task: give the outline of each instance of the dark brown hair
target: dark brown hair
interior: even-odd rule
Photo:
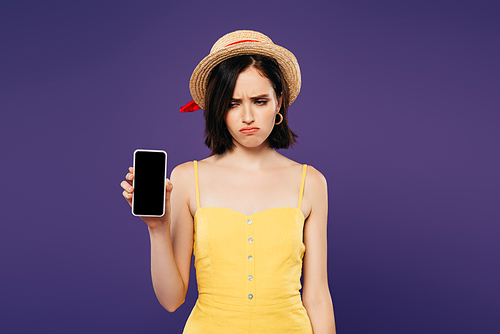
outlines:
[[[206,137],[205,142],[206,146],[212,151],[212,154],[222,154],[233,149],[234,147],[233,139],[227,128],[225,120],[233,94],[238,75],[249,67],[253,67],[270,80],[277,98],[282,97],[281,107],[279,111],[283,117],[282,123],[275,126],[267,139],[270,147],[277,149],[286,149],[293,145],[296,141],[297,135],[291,131],[288,125],[287,118],[287,110],[289,102],[289,91],[288,86],[280,69],[276,61],[269,57],[258,55],[243,55],[230,58],[217,65],[211,72],[208,80],[205,98],[205,109],[204,113],[206,124],[205,133]]]

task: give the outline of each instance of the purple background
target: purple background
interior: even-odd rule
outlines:
[[[500,312],[499,228],[500,60],[499,1],[389,0],[302,1],[298,2],[247,1],[239,3],[231,1],[0,1],[0,74],[1,204],[0,245],[0,333],[180,333],[197,296],[194,274],[185,304],[171,315],[157,303],[150,280],[149,239],[145,223],[132,215],[119,186],[131,162],[134,148],[166,149],[169,154],[169,172],[179,163],[208,156],[202,140],[204,127],[201,113],[179,114],[178,107],[191,100],[188,87],[190,73],[220,35],[238,29],[260,30],[296,54],[303,73],[302,92],[290,109],[290,125],[300,135],[298,146],[282,153],[302,163],[309,163],[324,173],[329,183],[329,276],[338,333],[499,333],[497,317]]]

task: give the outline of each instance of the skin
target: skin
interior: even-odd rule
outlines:
[[[214,155],[199,162],[200,207],[215,206],[233,209],[247,215],[277,207],[295,207],[297,203],[303,166],[278,153],[268,145],[267,139],[273,128],[277,119],[276,115],[281,105],[281,98],[276,97],[270,81],[252,66],[238,76],[230,108],[226,117],[226,123],[235,143],[234,149],[221,155]],[[166,194],[166,214],[161,218],[141,217],[148,226],[151,243],[151,267],[153,286],[158,300],[168,311],[173,312],[184,302],[189,282],[193,241],[193,217],[197,211],[194,168],[192,161],[178,166],[171,172],[171,181],[167,179]],[[303,261],[303,281],[302,300],[310,319],[314,334],[335,333],[334,313],[327,278],[327,185],[324,176],[312,167],[308,165],[301,211],[306,219],[304,230],[304,240],[306,251]],[[124,198],[131,204],[132,194],[133,168],[131,167],[122,184]],[[241,133],[240,128],[255,127],[259,130],[251,134]]]

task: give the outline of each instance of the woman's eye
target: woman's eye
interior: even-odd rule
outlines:
[[[258,100],[257,99],[256,104],[260,105],[264,105],[267,104],[267,100]]]
[[[237,103],[230,103],[230,104],[229,108],[233,108],[237,106]]]

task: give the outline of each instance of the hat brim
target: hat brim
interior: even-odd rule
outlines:
[[[220,63],[229,58],[242,55],[253,55],[253,54],[266,56],[276,60],[282,72],[289,87],[290,97],[288,106],[292,104],[300,92],[301,84],[301,75],[299,66],[295,56],[288,50],[278,45],[259,42],[243,42],[219,50],[206,56],[197,66],[193,72],[190,81],[190,90],[194,101],[201,109],[205,109],[205,95],[208,79],[213,68]]]

